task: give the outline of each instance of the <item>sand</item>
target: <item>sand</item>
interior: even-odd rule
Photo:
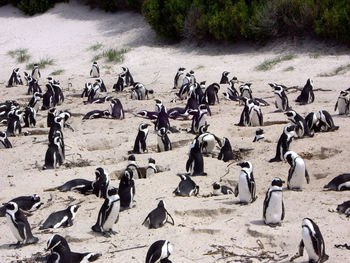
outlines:
[[[42,170],[47,144],[46,111],[39,111],[37,127],[24,130],[44,131],[42,135],[10,137],[14,148],[0,150],[2,188],[0,198],[2,203],[21,195],[39,194],[45,204],[53,196],[53,205],[38,210],[28,219],[39,242],[19,249],[8,248],[15,240],[4,217],[0,221],[0,262],[9,262],[29,258],[36,252],[44,253],[47,240],[55,233],[66,237],[73,251],[103,253],[99,262],[144,262],[148,247],[158,239],[169,239],[175,248],[170,258],[173,262],[227,262],[241,257],[222,258],[222,254],[204,255],[215,250],[211,245],[228,245],[231,252],[256,256],[266,251],[289,255],[281,262],[285,262],[296,253],[301,237],[301,222],[304,217],[311,217],[321,228],[330,262],[347,262],[350,257],[349,250],[334,248],[335,244],[349,243],[349,221],[345,216],[328,212],[350,197],[349,192],[324,192],[321,188],[335,176],[348,171],[349,141],[348,130],[350,125],[347,116],[338,116],[333,109],[340,91],[349,87],[349,72],[331,77],[319,77],[323,73],[329,73],[339,66],[349,64],[349,49],[308,40],[280,41],[263,46],[255,46],[250,43],[197,45],[185,42],[169,45],[159,39],[140,15],[130,12],[112,14],[71,3],[58,5],[45,14],[26,17],[10,6],[0,7],[0,57],[2,64],[0,75],[0,100],[14,99],[26,106],[31,96],[26,95],[26,86],[5,88],[13,67],[20,66],[22,77],[25,64],[19,64],[6,53],[17,48],[27,48],[31,57],[30,62],[46,57],[55,59],[55,65],[42,69],[40,84],[44,86],[48,75],[59,68],[65,71],[56,77],[62,83],[66,100],[58,109],[74,112],[70,123],[76,132],[65,129],[66,164],[86,160],[90,164],[84,167],[61,167],[55,170]],[[286,216],[281,227],[271,228],[263,224],[262,215],[264,197],[272,178],[277,177],[287,180],[289,166],[286,162],[272,163],[267,162],[275,155],[276,144],[285,124],[265,126],[265,141],[253,143],[256,127],[237,127],[242,108],[236,103],[224,100],[221,92],[226,91],[226,85],[221,86],[219,104],[212,107],[212,116],[207,117],[211,132],[220,137],[228,137],[234,149],[249,148],[254,149],[243,156],[242,160],[248,160],[253,164],[258,200],[247,206],[239,206],[234,196],[207,197],[212,191],[212,184],[225,174],[227,163],[205,156],[205,170],[209,176],[192,178],[200,187],[200,196],[185,198],[175,197],[172,193],[180,181],[176,174],[184,171],[189,145],[194,136],[183,131],[168,136],[175,146],[171,152],[156,153],[157,137],[152,127],[148,139],[148,153],[136,156],[137,163],[144,167],[151,156],[166,171],[145,179],[136,180],[136,208],[121,212],[119,221],[113,229],[119,233],[110,239],[94,234],[91,229],[103,200],[91,195],[83,196],[77,193],[44,192],[45,189],[60,185],[73,178],[94,179],[94,170],[101,166],[111,175],[112,185],[118,187],[119,183],[115,174],[126,167],[127,152],[132,149],[139,123],[151,121],[133,116],[139,110],[154,110],[155,100],[131,101],[129,92],[113,93],[112,86],[124,65],[129,68],[135,79],[156,92],[153,98],[161,98],[167,107],[184,106],[185,101],[170,102],[175,95],[172,89],[174,75],[180,66],[194,70],[198,81],[206,80],[208,85],[219,80],[224,69],[243,82],[251,82],[254,96],[267,100],[271,105],[262,109],[265,122],[288,120],[283,113],[275,113],[274,98],[269,82],[283,83],[287,86],[304,86],[308,77],[313,79],[315,88],[328,89],[332,91],[316,91],[314,103],[302,107],[293,102],[299,93],[288,93],[291,106],[303,116],[312,111],[326,110],[331,113],[340,130],[330,133],[318,133],[313,137],[293,141],[290,148],[301,155],[312,154],[311,158],[304,160],[312,180],[303,192],[283,191]],[[93,81],[89,76],[93,56],[98,53],[87,49],[99,41],[105,47],[129,48],[122,63],[107,64],[100,60],[101,74],[110,95],[120,98],[126,112],[126,118],[122,120],[103,119],[82,121],[82,116],[92,109],[108,109],[110,104],[84,105],[80,95],[86,82]],[[72,226],[43,233],[37,229],[51,212],[66,208],[72,198],[76,199],[72,203],[83,201]],[[151,230],[141,225],[147,214],[156,206],[160,199],[164,200],[175,221],[175,226],[168,224],[159,229]],[[293,60],[282,62],[266,72],[254,70],[264,60],[291,53],[297,56]],[[240,168],[231,164],[228,174],[223,178],[223,183],[234,187],[238,179]],[[171,125],[180,128],[190,128],[190,121],[171,121]],[[137,246],[145,247],[119,252],[114,251]],[[295,262],[308,262],[305,255]],[[288,67],[294,67],[293,71],[283,71]],[[258,239],[264,246],[259,248]],[[251,262],[260,262],[257,258]]]

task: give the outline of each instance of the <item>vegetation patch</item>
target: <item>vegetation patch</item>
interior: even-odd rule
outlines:
[[[294,66],[290,66],[286,68],[282,71],[289,72],[287,71],[292,71],[296,68],[292,67]]]
[[[98,54],[93,57],[92,61],[96,61],[101,59],[103,58],[105,62],[110,63],[119,63],[124,61],[124,55],[130,50],[126,48],[118,49],[114,48],[110,48],[103,51],[103,52]]]
[[[292,54],[287,54],[289,55],[279,56],[275,58],[266,60],[255,68],[255,70],[260,71],[266,71],[270,70],[276,65],[282,62],[294,59],[296,56]]]
[[[28,49],[22,48],[20,48],[15,50],[9,51],[7,53],[10,57],[15,58],[18,63],[23,63],[28,61],[30,57],[30,55],[28,53]]]
[[[40,70],[41,69],[46,68],[48,66],[53,65],[55,64],[55,60],[51,58],[45,57],[47,58],[42,58],[38,61],[40,62],[35,62],[27,64],[26,67],[27,70],[33,69],[34,64],[37,63]]]
[[[103,47],[103,44],[99,42],[94,43],[96,44],[91,45],[88,49],[89,50],[96,51]]]
[[[330,77],[338,75],[344,74],[348,71],[350,70],[350,64],[345,64],[347,65],[342,65],[336,68],[336,69],[329,73],[324,73],[318,75],[321,77]]]
[[[56,70],[50,73],[50,75],[55,75],[53,76],[57,75],[61,75],[64,71],[63,69],[60,69]]]

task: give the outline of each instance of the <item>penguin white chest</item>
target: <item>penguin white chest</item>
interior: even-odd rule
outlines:
[[[338,99],[338,111],[340,115],[348,113],[347,112],[347,107],[348,109],[347,101],[344,99]]]
[[[301,190],[305,176],[305,164],[303,160],[299,158],[295,160],[295,166],[293,174],[292,174],[290,179],[288,182],[288,186],[291,188],[300,188]],[[292,168],[293,167],[289,168],[292,169]]]
[[[313,247],[313,245],[311,237],[312,234],[311,234],[309,229],[305,227],[303,227],[302,230],[302,237],[304,244],[306,250],[308,254],[310,260],[314,260],[315,262],[317,261],[319,257],[316,253]]]
[[[244,203],[248,203],[251,202],[251,195],[248,183],[248,177],[245,172],[241,172],[239,178],[238,187],[239,193],[239,197],[240,201]]]
[[[275,94],[275,100],[277,109],[282,111],[284,110],[283,107],[282,100],[278,94]]]
[[[165,147],[161,136],[157,136],[157,141],[159,149],[160,153],[161,152],[165,151]]]
[[[253,126],[258,126],[260,125],[259,120],[258,112],[254,109],[251,111],[250,118],[250,125]]]
[[[17,240],[21,242],[24,242],[24,239],[20,236],[19,231],[19,230],[16,226],[12,220],[12,219],[11,215],[7,214],[6,213],[7,222],[9,226],[11,231]]]
[[[117,219],[119,215],[120,205],[120,201],[113,202],[111,210],[103,225],[104,232],[105,231],[111,230]]]
[[[276,192],[272,192],[271,195],[269,202],[267,205],[265,222],[268,224],[272,223],[273,224],[277,224],[281,222],[282,212],[282,192],[280,191],[274,191]]]

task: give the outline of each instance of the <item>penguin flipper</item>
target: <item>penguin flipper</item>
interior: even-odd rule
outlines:
[[[335,105],[334,111],[336,111],[338,106],[338,99]]]
[[[193,163],[193,158],[191,157],[190,156],[186,163],[186,172],[189,172],[192,161]]]
[[[298,251],[290,260],[290,262],[292,262],[296,259],[303,256],[304,244],[303,240],[300,241],[302,242],[300,242]]]
[[[305,177],[308,185],[310,182],[310,177],[307,170],[305,168]]]
[[[237,184],[235,188],[234,193],[235,197],[237,197],[239,193],[238,184]]]
[[[171,218],[172,222],[171,222],[167,220],[167,222],[168,222],[173,225],[175,224],[174,220],[171,215],[170,215],[168,211],[166,211],[167,215]]]
[[[141,225],[145,225],[146,221],[149,219],[150,215],[149,213]]]
[[[282,211],[281,220],[284,220],[285,214],[285,209],[283,199],[282,202]]]

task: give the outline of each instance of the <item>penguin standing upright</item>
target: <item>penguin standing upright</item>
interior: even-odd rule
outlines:
[[[219,103],[218,93],[220,89],[220,85],[216,83],[214,83],[210,85],[206,88],[204,95],[204,102],[209,105],[215,105],[216,102]]]
[[[267,192],[266,193],[264,202],[263,207],[263,217],[265,224],[270,225],[268,226],[274,227],[278,225],[281,225],[281,221],[284,219],[285,213],[284,205],[283,200],[282,186],[284,182],[284,181],[279,178],[273,178],[271,182],[270,186]]]
[[[110,103],[111,110],[110,108],[111,113],[111,117],[115,119],[124,119],[125,117],[124,111],[121,102],[118,98],[115,98],[111,100],[111,105]]]
[[[133,86],[135,82],[134,81],[129,69],[130,68],[124,67],[122,67],[123,71],[122,73],[125,77],[125,85],[126,87],[131,86]]]
[[[136,178],[142,178],[142,177],[141,173],[140,168],[136,162],[136,159],[134,155],[130,155],[128,158],[128,162],[127,167],[128,168],[132,170],[134,175],[138,177]]]
[[[193,176],[198,175],[206,175],[208,174],[204,172],[204,161],[199,144],[199,141],[195,139],[191,144],[190,146],[189,157],[186,163],[186,171],[191,173],[190,174]]]
[[[228,74],[231,72],[224,71],[222,74],[221,81],[220,79],[220,84],[229,84]]]
[[[64,96],[62,88],[59,83],[59,81],[55,81],[52,77],[48,77],[49,84],[50,84],[54,92],[54,105],[61,105],[64,101]]]
[[[209,113],[207,105],[203,104],[199,105],[198,109],[194,110],[188,110],[189,114],[193,115],[192,120],[191,128],[190,132],[196,134],[198,134],[200,130],[200,127],[207,125],[206,118],[207,114]]]
[[[151,125],[149,124],[142,123],[139,125],[138,132],[138,133],[136,137],[133,149],[131,152],[137,154],[143,153],[146,152],[147,148],[146,142],[149,131],[148,128]]]
[[[108,173],[106,173],[102,167],[100,167],[95,170],[95,180],[92,185],[93,188],[92,193],[96,195],[97,197],[106,198],[107,192],[109,188],[110,180]]]
[[[39,239],[36,237],[32,235],[31,228],[26,217],[24,215],[19,209],[17,203],[13,202],[3,203],[6,209],[6,215],[7,221],[11,230],[18,242],[14,245],[18,247],[19,247],[25,244],[33,244],[37,243]]]
[[[120,180],[118,191],[118,192],[120,199],[120,206],[121,210],[129,209],[133,207],[134,198],[135,194],[135,183],[133,177],[133,171],[129,169],[126,169],[123,175]]]
[[[199,186],[191,179],[189,175],[181,174],[177,174],[181,179],[181,180],[178,186],[173,192],[176,196],[184,196],[188,197],[193,196],[191,195],[197,196],[199,192]]]
[[[12,87],[14,86],[21,85],[23,84],[21,80],[19,72],[19,68],[15,68],[12,73],[8,82],[8,87]]]
[[[45,164],[43,168],[46,169],[55,169],[64,163],[64,156],[62,146],[62,141],[60,136],[55,136],[53,140],[53,143],[50,143],[45,156]]]
[[[240,117],[240,120],[237,126],[249,126],[251,122],[250,121],[250,113],[254,106],[254,104],[253,100],[244,97],[240,99],[244,102],[244,107]]]
[[[107,92],[107,89],[103,80],[101,79],[103,78],[97,78],[95,83],[100,86],[100,91],[103,92]]]
[[[159,262],[166,263],[171,263],[171,262],[168,258],[172,253],[173,249],[171,243],[167,240],[158,240],[152,244],[148,250],[146,257],[146,263],[155,263]]]
[[[155,126],[155,130],[157,131],[162,128],[166,128],[164,129],[168,130],[170,129],[170,124],[169,117],[166,111],[166,109],[164,105],[163,104],[160,108],[156,121],[154,122]]]
[[[304,135],[308,135],[310,137],[314,136],[312,135],[314,134],[310,133],[308,125],[306,123],[305,119],[295,111],[294,110],[290,110],[285,113],[288,118],[296,127],[296,131],[295,131],[298,136],[298,138],[302,138]]]
[[[32,97],[28,104],[29,107],[34,108],[37,113],[39,109],[39,101],[41,100],[42,96],[39,92],[35,92]]]
[[[184,72],[185,68],[181,67],[180,67],[177,72],[174,78],[174,85],[173,89],[177,89],[181,88],[183,82],[184,76]]]
[[[4,132],[0,131],[0,149],[8,148],[12,148],[12,145],[7,136],[6,132]]]
[[[218,159],[220,160],[224,160],[222,161],[227,162],[234,159],[234,157],[231,145],[229,140],[227,139],[229,138],[224,137],[223,140],[222,147],[221,145],[219,156],[218,154]]]
[[[149,213],[142,224],[142,225],[146,225],[147,227],[156,229],[162,226],[167,222],[168,222],[173,225],[174,225],[174,221],[172,217],[166,209],[165,204],[166,203],[162,200],[160,201],[159,202],[157,208],[156,208]],[[173,222],[168,221],[168,215],[172,221]]]
[[[92,89],[92,84],[90,83],[85,83],[85,85],[83,91],[81,95],[81,98],[88,97],[89,97],[89,95]]]
[[[256,187],[254,178],[253,173],[253,168],[252,164],[248,161],[243,162],[236,164],[242,168],[240,172],[238,184],[236,185],[234,193],[236,197],[239,195],[240,203],[242,204],[246,204],[254,202],[257,198],[256,193]]]
[[[168,131],[164,126],[157,131],[157,146],[158,152],[160,152],[172,150],[172,145],[168,136],[168,134],[167,136]]]
[[[289,110],[290,106],[289,108],[288,98],[283,87],[284,86],[274,84],[273,89],[274,87],[275,101],[275,105],[279,112],[280,111],[285,111]]]
[[[109,238],[110,234],[116,234],[116,232],[112,229],[114,224],[118,222],[119,218],[119,213],[121,204],[119,196],[117,192],[118,190],[115,188],[111,188],[107,190],[107,192],[106,197],[104,202],[99,211],[98,216],[97,222],[92,228],[93,231],[102,233]]]
[[[155,160],[153,158],[149,158],[148,161],[148,165],[146,169],[146,177],[148,178],[149,176],[154,174],[158,172],[158,169],[155,163]]]
[[[325,243],[319,228],[313,220],[309,218],[304,218],[302,222],[302,239],[299,245],[299,250],[297,254],[290,259],[291,262],[298,258],[303,256],[304,246],[306,250],[309,257],[309,262],[313,262],[322,263],[328,260],[329,258],[325,251]]]
[[[349,93],[346,91],[341,91],[339,96],[335,105],[334,111],[336,111],[338,107],[338,114],[341,115],[345,115],[349,113],[349,99],[347,97]]]
[[[25,125],[22,127],[28,127],[32,126],[35,127],[36,125],[36,110],[33,108],[28,106],[25,108],[24,121]]]
[[[250,109],[249,114],[249,126],[263,126],[263,115],[261,109],[259,105],[259,103],[254,100],[253,101],[253,105]]]
[[[243,97],[250,99],[252,99],[253,98],[252,93],[251,87],[251,83],[246,83],[242,85],[239,88],[240,92],[240,96]]]
[[[42,93],[41,87],[39,86],[38,82],[39,81],[29,76],[28,79],[28,84],[27,95],[30,95],[36,93],[34,92]]]
[[[6,129],[7,136],[14,136],[14,137],[21,133],[22,130],[21,121],[23,117],[22,116],[23,111],[19,110],[15,109],[17,110],[13,110],[8,113],[8,117],[7,130]]]
[[[33,69],[31,74],[32,78],[36,80],[37,81],[39,81],[39,78],[41,78],[41,75],[38,64],[36,62],[33,66]]]
[[[80,206],[81,205],[72,205],[67,208],[63,210],[55,212],[49,215],[49,216],[45,221],[41,227],[40,225],[40,230],[51,228],[58,228],[62,226],[67,227],[67,226],[71,226],[73,225],[73,221]]]
[[[284,159],[289,163],[290,167],[288,174],[288,182],[287,187],[292,190],[299,191],[303,190],[302,189],[303,181],[306,179],[308,185],[310,181],[310,178],[303,159],[296,153],[292,151],[289,151],[284,154]]]
[[[312,79],[309,78],[302,91],[300,95],[297,97],[296,102],[298,102],[302,105],[308,104],[313,102],[315,98],[314,96],[313,89],[313,83]]]
[[[283,132],[280,137],[277,144],[276,153],[275,157],[269,160],[269,162],[278,162],[283,160],[284,159],[284,155],[289,149],[290,144],[295,135],[294,129],[295,131],[295,125],[291,125],[291,124],[284,127]]]
[[[100,76],[99,66],[98,65],[96,61],[94,63],[93,61],[92,67],[90,71],[90,77],[95,78],[99,78]]]
[[[46,110],[56,106],[55,100],[54,98],[55,94],[53,88],[50,84],[46,84],[47,91],[43,94],[43,104],[41,108],[42,110]]]

